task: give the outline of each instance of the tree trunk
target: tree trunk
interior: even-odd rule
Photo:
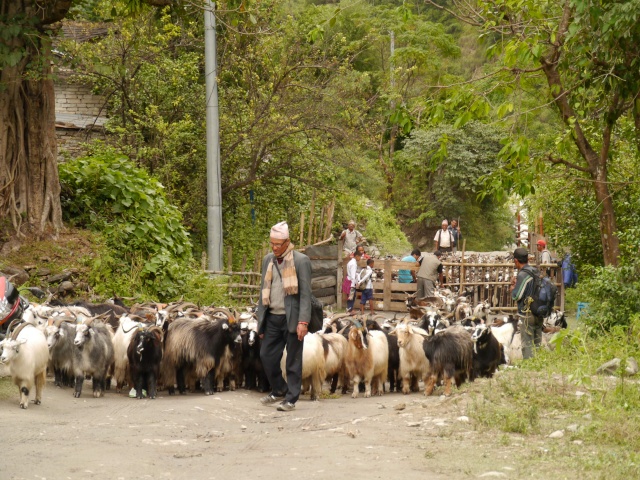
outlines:
[[[11,24],[19,24],[22,17],[38,23],[35,28],[25,22],[18,34],[1,42],[13,52],[22,52],[20,61],[0,61],[0,222],[6,223],[9,218],[17,235],[24,235],[24,229],[41,234],[48,228],[59,229],[63,227],[60,200],[60,188],[57,161],[57,147],[55,133],[55,103],[51,64],[51,43],[48,34],[42,30],[42,26],[62,19],[71,5],[71,1],[46,1],[39,4],[27,0],[22,2],[0,1],[0,13]]]
[[[603,144],[600,156],[594,149],[581,128],[581,124],[571,106],[557,69],[557,60],[552,59],[542,59],[541,64],[552,92],[557,92],[554,102],[559,110],[563,122],[569,127],[573,129],[575,144],[587,166],[575,164],[567,161],[555,161],[567,166],[589,174],[594,183],[595,194],[600,210],[600,230],[604,264],[618,266],[619,248],[619,241],[616,235],[617,225],[612,196],[609,191],[607,180],[607,163],[612,130],[615,120],[605,126],[603,133]],[[610,107],[611,118],[619,118],[617,97]],[[574,119],[573,123],[569,119]]]
[[[599,166],[595,175],[593,175],[596,199],[600,208],[600,219],[599,223],[603,252],[604,264],[607,265],[617,266],[619,255],[619,241],[615,233],[617,230],[617,226],[612,197],[608,187],[607,180],[606,166]]]

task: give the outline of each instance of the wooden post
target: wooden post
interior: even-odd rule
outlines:
[[[316,194],[314,189],[312,197],[312,201],[310,210],[309,223],[309,228],[307,236],[307,245],[311,245],[312,243],[312,236],[314,220],[315,202]]]
[[[337,251],[337,270],[336,275],[337,293],[336,297],[337,305],[338,310],[343,308],[342,301],[342,293],[343,273],[342,254],[343,252],[341,246],[342,241],[339,241]]]
[[[383,307],[385,311],[391,311],[391,303],[392,293],[391,289],[392,277],[392,259],[385,259],[384,264],[384,270],[383,293]]]
[[[325,213],[326,207],[323,206],[321,211],[321,215],[319,221],[317,230],[314,231],[314,235],[316,239],[315,242],[319,242],[323,240],[322,236],[324,229],[324,223]]]
[[[465,264],[466,238],[464,239],[463,240],[462,251],[462,255],[459,273],[460,276],[459,281],[459,295],[463,295],[464,289],[465,274],[464,270]]]
[[[300,224],[300,234],[299,247],[300,249],[303,245],[304,236],[305,216],[304,212],[301,213]]]
[[[247,257],[246,254],[242,256],[244,257],[243,258],[240,271],[242,272],[246,272]],[[252,277],[253,276],[249,275],[247,280],[247,276],[243,275],[242,278],[241,283],[247,283],[251,286]],[[245,289],[244,288],[240,288],[239,293],[241,295],[245,293]],[[250,290],[247,292],[250,293]]]
[[[227,269],[230,274],[233,270],[232,257],[232,247],[230,244],[227,248]]]
[[[328,209],[327,218],[327,224],[325,229],[324,232],[323,238],[329,238],[329,237],[331,233],[334,213],[335,207],[335,197],[334,197],[331,202]]]

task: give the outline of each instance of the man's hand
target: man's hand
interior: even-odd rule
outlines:
[[[297,333],[299,341],[303,341],[303,340],[305,336],[308,332],[308,325],[303,323],[298,323],[297,328]]]

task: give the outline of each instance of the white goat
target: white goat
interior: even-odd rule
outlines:
[[[491,325],[491,331],[494,337],[503,345],[504,349],[506,363],[510,364],[513,359],[518,358],[518,353],[520,350],[520,336],[516,333],[518,321],[517,317],[504,317],[505,323],[500,326]]]
[[[331,381],[330,392],[334,394],[339,382],[342,386],[342,393],[345,393],[348,386],[348,377],[345,364],[345,358],[348,347],[348,341],[343,335],[336,333],[328,333],[324,334],[317,334],[321,337],[325,351],[325,371],[326,379]]]
[[[352,398],[358,398],[359,384],[363,380],[365,384],[365,398],[372,396],[372,384],[374,395],[382,395],[387,376],[389,351],[388,343],[384,332],[376,330],[368,331],[363,327],[354,326],[349,330],[348,339],[348,346],[345,358],[345,365],[349,376],[353,384]]]
[[[127,352],[130,343],[138,330],[144,327],[141,317],[134,315],[122,315],[119,320],[119,325],[113,337],[114,361],[114,378],[116,382],[116,393],[120,393],[126,380],[128,385],[133,387],[133,383],[129,377],[129,362]]]
[[[0,357],[0,363],[8,365],[13,382],[19,388],[20,396],[20,406],[23,410],[28,408],[29,394],[34,385],[36,389],[35,404],[41,404],[42,392],[45,383],[46,369],[48,361],[48,351],[47,342],[43,332],[30,324],[22,324],[11,337],[0,342],[0,349],[2,353]]]
[[[413,374],[416,378],[421,379],[426,383],[429,370],[429,362],[426,356],[423,346],[424,339],[428,336],[427,332],[421,328],[415,327],[405,322],[400,324],[390,335],[396,335],[398,339],[400,362],[399,375],[401,376],[403,384],[402,388],[403,394],[408,394],[411,389],[411,375]]]
[[[312,400],[318,400],[322,389],[322,384],[326,376],[325,371],[325,356],[322,342],[322,338],[319,334],[315,334],[308,333],[304,338],[302,361],[302,392],[307,391],[311,387],[310,395]],[[286,380],[286,361],[287,353],[285,349],[281,362],[281,368],[284,379]]]

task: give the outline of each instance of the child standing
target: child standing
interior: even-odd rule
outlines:
[[[361,300],[360,304],[361,308],[361,314],[364,315],[364,308],[367,301],[369,301],[370,309],[371,314],[374,315],[373,289],[372,276],[373,272],[374,260],[370,258],[367,261],[367,266],[361,270],[358,281],[358,286],[364,285],[364,289],[362,292]]]

